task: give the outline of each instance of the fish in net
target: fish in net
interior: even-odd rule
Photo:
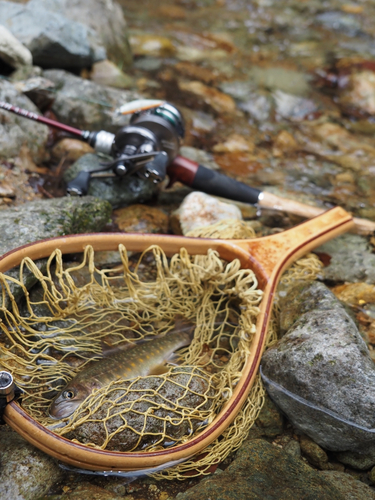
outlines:
[[[0,275],[2,303],[11,305],[0,309],[1,344],[0,367],[12,373],[17,384],[24,392],[21,406],[34,418],[60,435],[94,448],[122,451],[152,451],[183,443],[200,433],[217,415],[234,390],[249,352],[262,296],[253,271],[241,268],[239,261],[225,262],[212,250],[205,255],[190,256],[184,249],[169,259],[158,246],[151,247],[136,259],[130,259],[125,247],[120,244],[118,253],[120,265],[103,269],[95,263],[95,255],[91,246],[86,248],[79,264],[64,264],[60,251],[56,250],[48,259],[46,272],[42,272],[28,257],[21,263],[19,279],[4,274]],[[73,413],[57,423],[48,416],[51,403],[69,382],[101,359],[106,348],[113,351],[132,349],[142,341],[145,348],[161,336],[173,335],[175,320],[181,315],[194,325],[194,335],[190,344],[178,350],[178,362],[168,365],[165,373],[114,379],[104,386],[94,389]],[[209,467],[222,461],[240,446],[260,411],[265,396],[261,382],[258,377],[243,407],[231,425],[202,454],[154,475],[160,478],[179,479],[209,473]],[[28,291],[24,284],[24,273],[33,273],[39,285]],[[23,290],[24,300],[17,303],[12,292],[15,286]],[[272,321],[268,343],[275,340],[275,327]]]

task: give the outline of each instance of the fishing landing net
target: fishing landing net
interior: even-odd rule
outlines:
[[[121,451],[154,451],[185,442],[201,432],[216,416],[236,386],[249,351],[262,296],[252,270],[241,269],[239,261],[225,262],[212,250],[205,255],[191,256],[184,249],[168,259],[160,247],[153,246],[141,254],[130,258],[124,246],[119,244],[118,255],[119,265],[103,268],[95,262],[93,247],[87,246],[80,263],[65,263],[59,249],[52,253],[43,273],[29,257],[21,262],[18,279],[0,273],[1,298],[0,317],[0,368],[11,372],[17,385],[23,390],[22,407],[34,418],[60,435],[94,448]],[[177,317],[183,317],[195,325],[194,337],[190,345],[180,350],[178,364],[171,365],[165,374],[116,380],[93,392],[72,415],[57,423],[48,416],[48,410],[53,398],[75,375],[103,356],[106,350],[110,352],[169,333],[174,329]],[[221,462],[242,443],[258,415],[264,401],[264,390],[258,377],[245,404],[231,425],[200,455],[153,475],[158,478],[181,479],[210,473],[210,466]],[[310,262],[297,268],[297,276],[315,275],[316,260],[310,256]],[[24,283],[31,273],[38,283],[28,291]],[[273,320],[268,337],[268,345],[276,340],[276,328]],[[15,300],[15,289],[23,290],[23,299]],[[288,276],[293,280],[293,267]]]

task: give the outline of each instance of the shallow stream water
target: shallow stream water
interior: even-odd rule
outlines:
[[[374,2],[349,2],[334,0],[325,2],[309,1],[178,0],[159,3],[148,1],[131,2],[122,0],[122,4],[129,25],[134,59],[133,74],[142,93],[171,101],[180,108],[187,122],[185,145],[203,149],[210,153],[225,172],[251,185],[308,203],[328,207],[338,204],[362,217],[375,218],[375,146],[373,140],[375,132],[375,53],[373,16],[375,9]]]

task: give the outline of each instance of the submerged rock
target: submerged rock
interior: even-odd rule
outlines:
[[[271,397],[296,427],[326,449],[334,451],[354,451],[363,455],[373,454],[375,450],[375,367],[368,350],[353,321],[343,306],[322,283],[299,283],[280,301],[282,330],[287,332],[279,342],[264,354],[262,362],[262,373],[268,391]]]
[[[82,443],[93,443],[99,446],[103,445],[107,436],[111,436],[106,450],[127,451],[134,449],[142,449],[157,442],[168,446],[195,431],[203,423],[199,416],[199,412],[209,411],[212,403],[213,389],[208,385],[208,381],[197,372],[188,367],[178,367],[171,370],[170,374],[166,380],[160,377],[151,377],[141,378],[133,382],[118,382],[119,388],[112,386],[111,391],[106,395],[105,402],[97,407],[87,421],[80,424],[73,430],[63,436],[69,439],[76,439]],[[126,388],[131,385],[130,391],[126,394]],[[80,415],[80,420],[85,411],[83,408]],[[120,427],[124,428],[117,432]]]
[[[320,473],[310,467],[297,457],[261,439],[255,439],[244,443],[240,449],[234,462],[224,471],[209,477],[178,497],[179,500],[211,499],[230,500],[292,500],[296,499],[313,500],[342,500],[346,499],[337,487],[332,484]]]
[[[115,208],[120,207],[134,203],[139,203],[147,201],[153,197],[157,190],[157,185],[150,180],[139,177],[135,174],[130,176],[101,178],[92,178],[89,185],[88,195],[100,198],[109,202]],[[78,159],[64,174],[64,179],[67,183],[71,181],[82,171],[92,171],[101,168],[100,160],[96,154],[85,154]]]
[[[375,283],[375,255],[372,251],[366,237],[348,233],[334,239],[317,248],[315,252],[326,254],[330,257],[330,262],[328,266],[323,268],[322,273],[325,280],[336,282],[358,282]]]

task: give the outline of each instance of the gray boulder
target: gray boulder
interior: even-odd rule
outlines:
[[[136,175],[122,177],[94,178],[90,181],[88,194],[100,198],[109,202],[114,209],[134,203],[143,202],[150,200],[154,196],[157,191],[157,187],[152,181],[139,177]],[[64,174],[64,179],[67,183],[72,180],[82,171],[90,171],[100,169],[100,160],[96,154],[86,154],[74,163]]]
[[[280,341],[264,354],[262,362],[262,374],[268,393],[274,401],[296,427],[326,449],[334,451],[353,451],[362,455],[374,455],[375,447],[375,367],[368,350],[353,321],[343,306],[329,290],[321,282],[297,284],[280,302],[282,329],[287,331]]]
[[[83,129],[94,130],[105,130],[109,132],[117,132],[119,128],[129,123],[129,115],[116,114],[115,110],[122,105],[133,100],[142,98],[136,91],[120,90],[109,87],[105,87],[62,70],[47,70],[42,74],[46,79],[50,80],[56,85],[57,91],[56,98],[52,107],[52,110],[61,122]]]
[[[123,69],[131,65],[132,61],[132,55],[128,37],[128,30],[125,18],[121,6],[114,0],[85,0],[83,3],[82,0],[48,0],[52,10],[52,4],[58,5],[63,15],[72,21],[78,20],[90,28],[94,32],[99,43],[105,47],[109,59],[117,64]]]
[[[78,68],[83,68],[89,66],[96,61],[107,58],[105,48],[96,43],[94,32],[82,23],[69,19],[62,14],[61,9],[49,10],[51,1],[45,0],[30,0],[26,5],[16,4],[12,2],[0,1],[0,18],[5,27],[22,43],[29,49],[33,56],[34,63],[43,67]],[[56,7],[60,5],[60,1],[56,0]]]
[[[32,121],[4,110],[0,110],[0,158],[9,158],[18,156],[21,147],[25,144],[30,151],[33,160],[37,163],[41,162],[45,157],[45,148],[48,137],[48,130],[47,126]],[[25,96],[17,91],[15,87],[9,82],[5,80],[0,80],[0,101],[4,101],[16,106],[24,108],[35,113],[41,114],[37,107]]]
[[[108,221],[111,214],[111,208],[108,202],[91,197],[78,198],[72,197],[65,197],[28,202],[18,207],[1,210],[0,231],[2,235],[0,243],[0,255],[19,246],[39,240],[52,237],[91,232],[99,232]]]

